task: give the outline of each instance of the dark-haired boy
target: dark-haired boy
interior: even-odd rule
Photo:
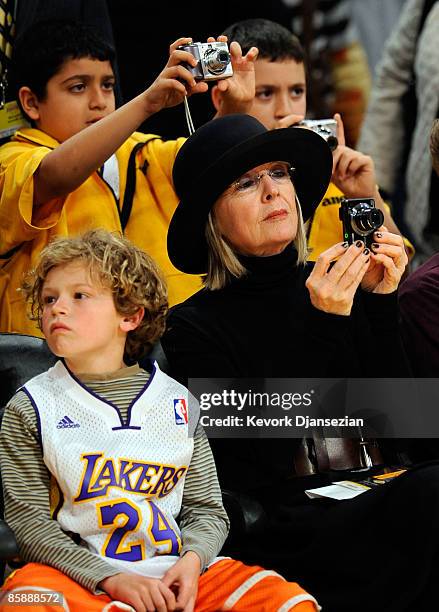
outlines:
[[[197,83],[181,62],[196,63],[192,55],[176,48],[191,39],[181,38],[170,47],[170,57],[163,71],[146,91],[115,111],[113,62],[114,52],[92,28],[71,22],[48,21],[36,24],[16,42],[11,72],[18,101],[33,127],[19,130],[9,143],[0,148],[0,330],[36,334],[41,333],[27,318],[18,290],[24,273],[32,267],[42,249],[55,236],[73,235],[95,227],[102,227],[111,231],[120,231],[154,258],[164,273],[169,286],[170,304],[180,302],[200,287],[199,277],[184,275],[173,267],[167,255],[166,234],[170,219],[177,203],[172,184],[171,174],[174,158],[184,139],[165,142],[158,136],[141,134],[133,131],[148,117],[164,108],[180,103],[185,95],[206,91],[206,83]]]
[[[269,129],[288,128],[303,120],[306,114],[306,69],[304,51],[297,37],[280,24],[264,19],[248,19],[229,26],[224,33],[230,41],[238,41],[244,54],[255,46],[259,51],[254,67],[255,79],[253,95],[241,98],[241,110],[255,117]],[[314,262],[321,253],[336,243],[342,241],[342,227],[339,218],[339,208],[342,197],[373,197],[385,216],[385,224],[390,231],[400,234],[381,197],[377,187],[373,162],[371,158],[345,146],[343,124],[338,113],[335,117],[338,124],[338,137],[339,145],[333,153],[334,165],[332,180],[325,195],[308,225],[308,245],[311,251],[309,259]],[[230,89],[226,96],[223,90],[225,85],[219,83],[212,90],[212,101],[218,113],[227,114],[230,101]]]

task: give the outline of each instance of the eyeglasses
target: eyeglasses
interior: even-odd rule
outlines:
[[[239,195],[251,193],[257,191],[263,176],[269,176],[274,181],[279,184],[283,184],[292,180],[292,176],[295,168],[291,167],[286,163],[279,162],[274,164],[269,168],[258,173],[248,173],[244,175],[239,179],[230,185],[230,189],[236,194]]]

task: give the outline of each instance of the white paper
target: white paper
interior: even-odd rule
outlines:
[[[361,494],[370,489],[370,488],[365,485],[350,481],[340,481],[330,485],[313,489],[306,490],[305,492],[311,499],[324,497],[338,500],[351,499]]]

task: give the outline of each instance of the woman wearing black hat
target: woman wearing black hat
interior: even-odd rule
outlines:
[[[163,344],[173,375],[185,379],[192,377],[395,377],[408,375],[398,336],[396,290],[407,261],[402,239],[381,228],[375,235],[372,253],[362,243],[333,245],[313,266],[306,263],[306,246],[303,222],[309,219],[325,191],[332,172],[332,154],[322,137],[301,128],[267,131],[254,117],[232,115],[205,124],[183,145],[175,161],[173,179],[180,201],[168,231],[168,253],[174,265],[185,273],[206,274],[204,289],[171,310]],[[302,491],[312,483],[293,477],[298,468],[294,461],[295,440],[216,440],[212,440],[221,484],[228,489],[245,492],[262,503],[270,519],[265,531],[252,541],[240,542],[234,553],[249,562],[259,562],[303,583],[323,603],[325,611],[382,610],[399,612],[415,609],[429,576],[438,547],[421,545],[418,541],[404,541],[404,552],[416,557],[416,567],[401,557],[398,531],[387,533],[390,521],[403,532],[405,514],[396,509],[417,498],[419,490],[435,479],[428,512],[439,512],[439,480],[436,465],[426,469],[418,479],[416,470],[381,488],[349,501],[321,503],[307,501]],[[386,573],[372,574],[377,558],[386,559]],[[345,176],[355,180],[356,168],[344,168]],[[410,511],[422,525],[431,523]],[[393,579],[399,588],[386,588]],[[323,477],[311,485],[326,484]]]
[[[396,334],[396,290],[407,261],[401,238],[386,231],[376,233],[373,253],[362,244],[336,244],[323,255],[315,266],[305,264],[307,254],[303,222],[310,218],[326,189],[332,173],[332,153],[322,138],[309,130],[300,128],[268,131],[254,118],[244,115],[233,115],[207,123],[186,141],[176,159],[173,172],[174,186],[181,200],[171,221],[168,236],[169,258],[177,268],[189,274],[205,274],[205,288],[172,311],[163,344],[173,369],[182,376],[316,376],[382,375],[378,347],[386,342],[386,377],[407,374]],[[360,338],[351,333],[353,318],[361,320]],[[378,345],[372,338],[379,335]]]

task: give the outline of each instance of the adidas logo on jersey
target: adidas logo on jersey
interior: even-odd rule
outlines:
[[[57,428],[77,428],[81,426],[77,423],[74,423],[68,416],[64,416],[57,424]]]

